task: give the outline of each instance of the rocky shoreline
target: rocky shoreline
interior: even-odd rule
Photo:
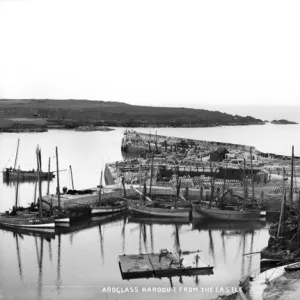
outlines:
[[[76,126],[75,131],[80,131],[84,132],[91,131],[111,131],[116,130],[108,127],[102,126],[94,126],[90,125],[92,126],[83,126],[77,127]]]

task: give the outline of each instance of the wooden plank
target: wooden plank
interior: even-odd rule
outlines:
[[[192,253],[179,256],[178,254],[174,253],[168,253],[168,254],[161,256],[161,258],[159,254],[147,254],[127,255],[123,255],[119,256],[119,264],[122,276],[123,279],[138,278],[160,277],[164,277],[188,275],[188,276],[195,275],[208,275],[212,274],[213,267],[207,264],[199,257],[198,253]]]
[[[151,277],[153,273],[153,268],[147,254],[142,254],[138,255],[125,255],[119,256],[119,262],[120,268],[122,275],[123,278],[126,273],[126,277],[134,277],[140,274],[144,274],[142,275],[145,276]]]

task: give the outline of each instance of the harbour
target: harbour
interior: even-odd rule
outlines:
[[[190,299],[211,299],[224,293],[222,287],[229,286],[237,288],[242,277],[260,268],[260,255],[244,256],[243,254],[259,251],[268,245],[270,220],[266,219],[238,223],[219,220],[211,221],[191,216],[187,218],[158,216],[136,215],[126,211],[111,215],[96,215],[86,220],[78,221],[55,228],[52,232],[26,232],[1,227],[1,250],[4,254],[1,259],[1,265],[8,276],[3,277],[1,289],[17,297],[29,289],[33,299],[52,297],[66,299],[73,296],[88,298],[92,295],[104,300],[107,295],[102,289],[111,286],[138,288],[146,287],[170,288],[198,287],[198,293],[189,293]],[[0,163],[3,168],[18,138],[26,145],[19,153],[19,164],[29,169],[36,165],[35,149],[37,140],[42,150],[43,158],[43,165],[47,165],[48,157],[51,157],[52,166],[51,170],[55,170],[55,146],[59,148],[60,168],[59,176],[61,193],[60,200],[64,209],[84,204],[92,205],[99,202],[99,190],[101,189],[101,201],[106,202],[115,197],[133,199],[139,203],[141,196],[135,189],[143,195],[143,186],[139,183],[125,183],[125,195],[121,176],[115,182],[113,172],[105,172],[106,166],[113,162],[130,161],[121,150],[124,128],[108,132],[83,132],[51,130],[45,133],[34,133],[34,142],[29,134],[8,135],[3,133],[0,137],[1,146],[5,143],[5,149],[1,147]],[[174,276],[158,279],[152,276],[148,279],[137,278],[132,281],[123,281],[117,260],[120,255],[124,255],[160,253],[161,249],[167,249],[171,252],[178,253],[182,250],[200,250],[199,255],[207,265],[213,266],[213,273],[208,276],[196,274],[188,275],[178,274]],[[14,204],[16,192],[16,182],[1,181],[1,212],[9,211]],[[35,182],[20,182],[18,189],[19,204],[26,207],[34,198]],[[153,180],[151,190],[152,198],[167,197],[174,200],[177,194],[176,186],[159,186],[157,180]],[[200,188],[195,184],[187,190],[183,185],[179,192],[179,202],[189,203],[200,199]],[[50,181],[48,200],[55,206],[58,202],[56,193],[57,177]],[[273,194],[273,202],[279,202],[274,210],[279,214],[281,202],[280,179],[278,179],[278,189]],[[65,194],[61,191],[65,187],[71,191],[89,190],[91,198],[78,194]],[[233,182],[234,194],[240,198],[244,197],[244,189]],[[299,152],[300,147],[290,136],[286,143],[295,145],[295,157]],[[263,186],[256,184],[255,189],[255,198],[260,199]],[[211,286],[219,287],[212,292],[199,294],[200,288],[207,288]],[[273,149],[265,149],[258,144],[254,144],[256,149],[271,153],[278,153]],[[265,199],[275,188],[266,182]],[[42,194],[46,196],[48,181],[41,181]],[[285,157],[290,156],[291,149],[285,150],[285,146],[278,152]],[[193,135],[194,129],[185,129],[185,136]],[[166,131],[165,135],[172,133],[172,129],[159,129],[150,130]],[[108,299],[118,299],[118,294],[110,293]],[[130,299],[130,293],[123,293],[122,299]],[[215,128],[217,139],[223,128]],[[18,286],[20,294],[15,293],[13,286]],[[182,169],[183,175],[191,169],[187,167]],[[209,189],[203,192],[203,201],[206,201],[206,193]],[[173,136],[178,135],[178,129],[173,129]],[[149,180],[146,185],[147,193],[151,185]],[[290,166],[290,160],[285,160],[286,167]],[[211,131],[210,129],[199,129],[200,132]],[[72,163],[72,177],[68,167]],[[14,243],[16,251],[9,251]],[[251,186],[249,186],[249,198],[251,201]],[[34,247],[35,251],[28,252],[29,247]],[[241,144],[251,144],[245,139]],[[72,287],[77,286],[75,296]],[[172,296],[180,298],[180,294],[176,293]],[[142,128],[146,134],[150,129]],[[69,144],[64,142],[68,135]],[[226,274],[230,265],[230,275]],[[239,131],[239,127],[230,129]],[[31,266],[36,266],[35,273]],[[277,176],[271,173],[272,179]],[[14,278],[12,283],[8,278]],[[297,182],[294,188],[298,189]],[[209,178],[207,185],[211,183]]]

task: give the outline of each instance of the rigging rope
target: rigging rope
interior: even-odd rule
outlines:
[[[8,160],[3,169],[4,170],[7,166],[13,155],[15,151],[12,151],[10,156]]]

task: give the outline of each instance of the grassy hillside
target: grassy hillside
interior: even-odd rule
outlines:
[[[200,109],[181,108],[157,107],[130,105],[125,103],[117,102],[94,101],[82,100],[49,100],[0,100],[0,127],[23,126],[36,126],[39,122],[41,126],[58,125],[66,127],[74,127],[88,124],[112,126],[127,126],[131,127],[140,126],[168,126],[179,127],[183,126],[190,127],[232,125],[263,124],[262,120],[247,116],[248,117],[235,116],[217,111],[211,111]]]

